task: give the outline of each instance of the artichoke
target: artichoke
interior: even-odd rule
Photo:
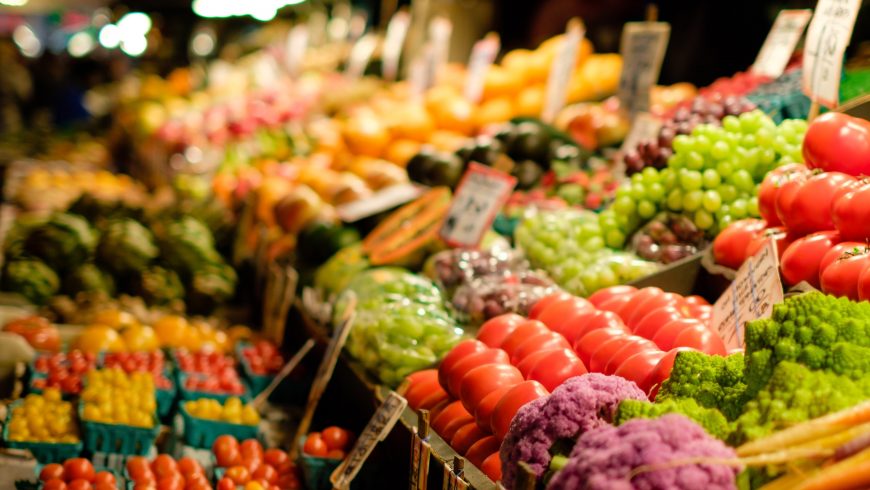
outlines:
[[[24,252],[40,259],[55,270],[64,270],[73,268],[89,260],[93,255],[97,242],[97,236],[85,219],[77,215],[65,213],[55,213],[43,224],[34,228],[28,235],[24,247]]]
[[[196,218],[187,216],[167,224],[164,233],[160,240],[161,259],[171,268],[189,277],[196,272],[214,264],[222,264],[222,258],[215,248],[212,234],[208,227]]]
[[[69,274],[63,280],[63,291],[70,296],[74,296],[80,292],[103,292],[110,296],[114,295],[115,289],[115,283],[113,277],[92,263],[86,263],[77,268]]]
[[[154,266],[144,270],[138,275],[138,283],[136,289],[136,293],[144,299],[148,304],[155,305],[166,305],[176,300],[180,300],[184,297],[185,291],[179,276],[173,271],[158,266]]]
[[[140,223],[131,219],[112,220],[107,226],[99,245],[97,252],[100,260],[113,272],[117,274],[142,271],[158,256],[159,250],[155,244],[152,233]]]
[[[234,295],[237,281],[237,276],[234,269],[229,265],[221,263],[208,266],[194,273],[189,284],[187,303],[190,309],[197,312],[207,312],[213,310],[216,306],[229,300]]]
[[[25,249],[27,238],[33,230],[42,225],[47,221],[46,217],[31,215],[21,215],[16,218],[6,235],[6,240],[4,246],[4,254],[7,261],[19,258],[26,257]]]
[[[60,282],[56,273],[44,263],[38,260],[15,260],[7,264],[3,277],[2,286],[4,290],[19,293],[33,303],[42,305],[58,292]]]

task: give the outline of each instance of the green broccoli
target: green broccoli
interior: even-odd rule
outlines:
[[[698,423],[711,435],[722,440],[726,440],[730,433],[731,429],[724,415],[717,409],[703,407],[691,398],[672,398],[659,403],[652,403],[629,399],[623,400],[620,404],[614,417],[613,423],[618,426],[634,418],[657,418],[668,413],[679,413],[684,415]]]
[[[743,354],[736,354],[726,357],[709,355],[693,351],[685,351],[677,354],[670,376],[664,383],[656,398],[656,402],[676,398],[692,398],[702,407],[719,409],[731,421],[741,414],[746,399],[745,394],[746,385],[743,378],[744,358]]]
[[[730,443],[737,445],[755,439],[780,429],[854,405],[870,397],[870,378],[855,380],[828,371],[812,370],[799,363],[784,361],[774,368],[768,383],[755,397],[746,404],[744,411],[736,421]]]

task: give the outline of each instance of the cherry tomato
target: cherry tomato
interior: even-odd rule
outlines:
[[[870,265],[870,250],[866,249],[862,249],[856,253],[850,252],[846,252],[827,266],[821,273],[821,288],[823,292],[837,296],[847,297],[855,301],[859,301],[858,284],[861,275]]]
[[[530,319],[537,319],[544,310],[550,305],[557,302],[569,300],[575,296],[563,291],[557,291],[542,298],[535,303],[530,309],[528,317]]]
[[[158,479],[157,484],[157,490],[183,490],[185,486],[185,482],[179,473],[175,473]]]
[[[67,483],[67,490],[92,490],[93,488],[92,484],[89,480],[78,478],[77,479],[73,479]]]
[[[480,428],[488,433],[490,431],[491,417],[495,407],[505,393],[513,387],[509,386],[504,386],[493,391],[483,398],[476,408],[474,415],[475,421]],[[460,454],[462,452],[457,450]]]
[[[331,426],[324,429],[321,433],[323,439],[329,449],[339,449],[343,450],[347,448],[352,438],[351,432],[345,429],[335,426]]]
[[[566,324],[572,317],[577,315],[582,312],[590,310],[594,308],[587,300],[579,297],[572,297],[569,299],[550,303],[541,313],[536,319],[542,322],[551,330],[557,332],[561,332]]]
[[[496,482],[500,481],[502,476],[500,456],[498,450],[485,458],[479,469],[493,481]]]
[[[530,380],[517,384],[505,393],[496,405],[491,418],[491,428],[492,432],[498,439],[503,440],[507,434],[511,423],[514,417],[521,407],[530,402],[537,399],[548,395],[549,391],[540,383],[534,380]]]
[[[151,469],[149,461],[145,457],[139,456],[133,456],[127,460],[126,466],[127,472],[134,481],[157,481]]]
[[[844,241],[835,245],[824,254],[819,264],[820,277],[823,272],[829,265],[843,256],[848,252],[852,255],[858,255],[868,246],[864,243],[852,241]]]
[[[64,476],[67,481],[70,482],[77,479],[81,479],[87,482],[92,482],[95,475],[95,471],[91,462],[84,458],[73,458],[65,461],[63,465]]]
[[[42,486],[42,490],[67,490],[67,486],[65,482],[59,479],[51,479],[44,482]]]
[[[116,484],[110,484],[102,482],[98,482],[93,484],[93,486],[94,490],[118,490],[118,488]]]
[[[499,347],[506,337],[520,324],[526,321],[526,318],[514,313],[507,313],[490,319],[483,323],[478,331],[476,338],[485,344],[490,347]],[[536,306],[548,298],[544,298],[534,305]]]
[[[554,351],[543,357],[539,361],[529,372],[528,379],[540,382],[547,390],[552,391],[566,380],[573,377],[582,375],[588,372],[585,366],[577,356],[568,349],[562,349]]]
[[[529,355],[542,350],[551,350],[557,348],[570,348],[571,346],[561,334],[552,331],[542,333],[533,335],[529,337],[517,347],[511,357],[511,363],[516,365]]]
[[[780,263],[783,277],[789,285],[794,285],[805,280],[816,288],[820,288],[820,263],[824,256],[833,246],[841,241],[839,233],[835,231],[826,231],[811,234],[796,240],[787,248],[781,257]]]
[[[829,112],[814,119],[808,127],[802,148],[803,156],[809,168],[820,168],[827,172],[838,171],[857,176],[870,174],[870,124],[865,120],[842,113]]]
[[[794,201],[788,211],[781,218],[783,223],[791,233],[802,235],[818,231],[829,230],[834,228],[832,217],[831,208],[835,194],[841,187],[855,181],[855,177],[839,172],[825,172],[810,176],[797,192]]]
[[[156,484],[157,483],[153,481],[149,482],[136,481],[138,482],[134,482],[133,490],[157,490]]]
[[[286,452],[280,449],[276,448],[269,448],[264,453],[264,462],[280,470],[283,467],[290,461],[289,456]]]
[[[346,456],[346,452],[340,449],[332,449],[327,453],[326,457],[330,459],[343,460]]]
[[[156,457],[152,463],[152,469],[158,481],[163,478],[170,475],[179,473],[179,469],[176,461],[170,456],[166,454],[161,454]]]
[[[620,349],[613,354],[608,361],[603,371],[604,374],[614,374],[622,364],[624,362],[631,357],[646,350],[658,350],[657,346],[651,341],[639,336],[629,336],[630,342],[627,343]]]
[[[585,366],[590,366],[592,356],[602,344],[614,338],[628,336],[627,330],[615,328],[598,328],[587,333],[573,344],[574,350]]]
[[[571,323],[567,326],[563,335],[572,346],[587,333],[600,328],[613,328],[628,331],[620,317],[614,312],[603,310],[593,310],[584,313],[573,319]]]
[[[870,238],[870,184],[863,180],[849,192],[840,197],[832,206],[832,217],[834,225],[845,239],[864,242]]]
[[[664,356],[659,361],[642,384],[648,388],[648,395],[650,400],[654,400],[662,384],[669,376],[673,366],[675,359],[679,352],[695,350],[687,347],[676,347],[666,352]]]
[[[702,322],[693,318],[681,318],[670,322],[661,327],[653,338],[653,342],[661,349],[666,351],[679,346],[674,342],[678,336],[684,329],[699,326],[707,328]]]
[[[447,405],[438,415],[431,418],[431,426],[439,435],[443,434],[446,426],[454,420],[464,420],[468,423],[474,420],[471,415],[459,400],[457,400]]]
[[[665,355],[666,353],[656,348],[640,351],[623,361],[615,371],[614,375],[619,376],[628,380],[636,383],[640,389],[646,393],[649,389],[646,383],[656,366]]]
[[[252,479],[263,480],[267,481],[270,484],[276,483],[278,479],[278,473],[276,469],[272,466],[268,464],[262,464],[252,475]]]
[[[238,465],[241,459],[238,440],[234,437],[229,435],[222,435],[217,437],[212,445],[212,451],[215,456],[218,467],[228,467]]]
[[[511,357],[515,350],[526,340],[533,335],[542,333],[546,333],[550,331],[545,324],[537,320],[529,320],[519,325],[510,335],[508,335],[505,339],[500,348],[506,352]]]
[[[236,484],[230,477],[224,476],[218,481],[217,485],[216,490],[236,490]]]
[[[310,432],[308,435],[303,446],[303,451],[310,456],[319,457],[324,457],[328,451],[328,447],[322,438],[320,432]]]
[[[237,485],[244,485],[250,480],[251,476],[250,471],[245,466],[239,465],[228,468],[224,475],[231,480]]]
[[[289,473],[281,476],[278,482],[278,487],[282,490],[297,490],[302,488],[301,482],[297,476],[293,473]]]
[[[492,348],[488,348],[488,350],[471,354],[455,364],[448,376],[447,384],[448,382],[447,390],[451,395],[458,398],[462,378],[471,370],[479,366],[489,364],[509,364],[509,357],[507,353],[500,349]]]
[[[465,374],[461,381],[459,390],[461,402],[469,413],[473,413],[482,399],[494,390],[506,386],[513,386],[523,381],[523,376],[517,368],[508,364],[489,364],[476,367]]]
[[[96,473],[93,481],[94,485],[101,485],[99,484],[109,485],[114,488],[117,484],[116,479],[114,474],[108,471],[101,471]]]
[[[782,223],[776,213],[776,201],[780,188],[784,183],[798,175],[805,176],[809,174],[809,170],[805,165],[792,163],[777,168],[767,173],[759,189],[758,198],[759,215],[771,226],[777,226]]]
[[[472,422],[464,425],[456,431],[450,441],[450,445],[453,450],[460,454],[462,454],[472,445],[479,440],[489,435],[479,428],[476,422]]]
[[[766,225],[764,221],[755,219],[744,219],[733,222],[718,234],[713,243],[713,253],[716,263],[732,269],[738,269],[746,259],[746,250],[748,245],[753,239],[761,234]]]
[[[264,449],[261,443],[256,439],[247,439],[240,444],[240,452],[243,458],[247,456],[249,458],[254,458],[258,459],[262,461],[264,454]]]
[[[54,479],[64,480],[64,470],[62,464],[52,463],[44,466],[40,472],[39,477],[40,481],[44,481],[43,482]]]
[[[621,285],[600,289],[587,298],[588,301],[597,308],[601,309],[601,305],[607,301],[615,297],[621,297],[633,293],[638,290],[635,287],[626,285]]]
[[[633,331],[634,334],[648,339],[652,339],[660,328],[665,324],[671,321],[684,317],[683,312],[672,306],[665,306],[649,313],[638,322]]]
[[[466,459],[474,466],[479,467],[482,465],[484,459],[494,452],[498,452],[501,442],[499,439],[494,436],[487,436],[471,446],[465,454]]]

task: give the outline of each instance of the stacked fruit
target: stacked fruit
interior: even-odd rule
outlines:
[[[156,389],[170,389],[172,384],[165,374],[166,367],[164,359],[164,355],[162,351],[154,351],[149,353],[142,352],[126,353],[106,353],[102,364],[104,368],[119,368],[128,374],[135,372],[146,372],[152,375]]]
[[[238,397],[229,397],[223,404],[215,399],[205,398],[184,402],[184,408],[193,417],[202,419],[220,421],[240,425],[248,425],[253,426],[259,424],[260,417],[255,408],[251,405],[243,402]]]
[[[179,370],[183,373],[184,380],[182,386],[185,390],[218,394],[224,394],[241,395],[245,393],[245,388],[238,373],[235,368],[235,359],[217,352],[200,351],[192,353],[184,349],[174,350],[174,357]]]
[[[23,402],[15,406],[12,410],[7,429],[9,441],[22,442],[75,443],[79,441],[79,432],[75,422],[75,410],[72,402],[62,401],[60,393],[56,388],[47,388],[43,395],[30,394],[25,397]]]
[[[45,465],[40,471],[39,478],[42,490],[118,490],[118,482],[114,474],[108,471],[96,471],[92,463],[84,458],[70,458],[61,464],[55,463]]]
[[[49,354],[40,355],[34,362],[35,375],[31,383],[32,387],[39,390],[50,388],[60,389],[64,394],[76,395],[81,392],[82,385],[81,380],[83,375],[96,368],[96,356],[91,353],[87,353],[77,350],[73,350],[67,353]]]
[[[758,216],[757,185],[769,171],[783,164],[802,160],[800,148],[806,128],[805,120],[786,120],[778,126],[768,117],[758,110],[736,116],[726,116],[722,121],[722,127],[707,125],[696,126],[690,136],[680,135],[673,140],[674,154],[668,160],[668,166],[660,171],[650,167],[632,176],[631,182],[617,190],[616,199],[610,208],[600,213],[600,222],[608,246],[621,247],[628,235],[661,210],[670,210],[691,217],[696,226],[712,236],[736,219]]]
[[[177,460],[167,454],[160,454],[151,461],[142,456],[134,456],[128,459],[125,464],[126,476],[132,485],[130,490],[144,490],[149,489],[168,490],[172,489],[199,490],[211,490],[212,486],[209,481],[201,464],[191,457],[183,457]]]
[[[215,440],[211,448],[216,464],[216,474],[222,474],[217,483],[217,490],[234,490],[238,487],[244,486],[245,490],[296,490],[302,488],[297,468],[286,452],[276,448],[264,449],[261,443],[255,439],[249,439],[240,443],[236,438],[230,435],[222,435]]]
[[[252,374],[259,375],[275,375],[283,366],[285,361],[275,344],[266,340],[259,340],[252,345],[241,348],[241,353]]]
[[[112,368],[91,371],[87,376],[86,387],[81,394],[81,399],[84,404],[82,415],[84,420],[108,424],[115,424],[146,428],[153,427],[155,423],[156,404],[154,380],[150,373],[142,372],[125,373],[122,369]]]
[[[349,431],[340,427],[334,426],[330,426],[319,432],[310,432],[306,437],[302,449],[305,454],[314,457],[326,458],[342,460],[344,459],[354,440],[354,435]]]

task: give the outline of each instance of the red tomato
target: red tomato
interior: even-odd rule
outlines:
[[[465,454],[466,459],[473,465],[477,467],[480,467],[485,459],[491,454],[498,451],[500,447],[501,441],[494,436],[487,436],[471,446]]]
[[[536,365],[539,360],[555,350],[564,349],[564,347],[559,348],[550,348],[539,350],[526,356],[519,362],[514,365],[520,370],[520,371],[524,378],[527,378],[529,371]]]
[[[630,311],[628,321],[625,323],[630,330],[636,326],[646,315],[661,308],[666,306],[681,307],[686,307],[681,295],[673,293],[663,293],[659,294],[654,294],[645,301],[639,303]]]
[[[755,238],[761,234],[766,225],[764,221],[756,219],[743,219],[732,223],[719,233],[714,240],[713,245],[713,255],[717,264],[734,269],[738,269],[746,259],[746,253],[747,245]]]
[[[417,384],[426,380],[437,379],[437,369],[424,369],[412,373],[405,377],[405,382],[409,388]]]
[[[526,340],[533,335],[542,333],[546,333],[550,331],[545,324],[537,320],[528,320],[520,325],[509,335],[505,339],[500,348],[505,351],[510,356],[512,356],[515,350]]]
[[[480,466],[481,471],[494,482],[500,481],[502,476],[500,455],[498,451],[491,454],[484,459]]]
[[[280,449],[276,448],[270,448],[265,451],[264,456],[264,462],[278,469],[282,468],[290,462],[289,455],[284,451]]]
[[[809,169],[803,164],[792,163],[777,168],[769,172],[765,177],[760,187],[758,195],[758,204],[760,217],[767,222],[769,226],[777,226],[782,223],[776,213],[776,201],[779,190],[782,185],[789,180],[795,177],[796,174],[805,176],[809,173]]]
[[[628,331],[622,320],[615,312],[603,310],[592,310],[576,317],[572,321],[566,328],[566,330],[563,334],[566,339],[572,346],[581,338],[586,334],[596,329],[603,328],[613,328]]]
[[[677,347],[667,351],[649,374],[648,378],[644,380],[643,385],[648,387],[648,393],[650,400],[654,400],[662,384],[670,375],[675,359],[679,352],[695,350],[687,347]]]
[[[343,450],[347,449],[350,442],[353,437],[352,433],[345,429],[335,426],[331,426],[324,429],[321,433],[323,439],[329,449],[339,449]]]
[[[473,421],[473,417],[471,415],[465,408],[459,400],[456,400],[447,405],[439,414],[431,418],[431,426],[439,435],[443,434],[446,426],[451,422],[458,419],[466,420],[466,423]]]
[[[434,374],[425,378],[420,378],[405,391],[404,396],[408,402],[408,406],[414,409],[419,409],[422,402],[433,393],[438,392],[445,392],[439,383],[437,370],[427,370]]]
[[[634,341],[631,335],[621,335],[612,337],[599,344],[590,357],[590,360],[588,364],[590,372],[596,372],[603,373],[609,359],[624,346]]]
[[[859,299],[862,301],[870,300],[870,272],[870,268],[866,268],[861,274],[858,281],[858,291]]]
[[[628,335],[627,331],[623,329],[611,328],[598,328],[587,333],[576,342],[573,347],[576,353],[585,366],[590,366],[592,356],[599,347],[604,343],[616,337],[624,337]]]
[[[162,478],[170,475],[179,473],[179,469],[175,459],[166,454],[159,454],[154,460],[151,465],[154,473],[158,481]]]
[[[549,391],[540,383],[533,380],[529,380],[516,385],[504,394],[495,407],[491,419],[491,428],[492,432],[498,439],[503,440],[507,434],[511,423],[514,417],[521,407],[530,402],[537,399],[548,395]]]
[[[279,490],[297,490],[303,488],[297,475],[291,473],[280,476],[278,483]]]
[[[117,484],[116,479],[114,474],[108,471],[101,471],[96,473],[94,479],[93,484],[98,485],[102,484],[104,485],[108,485],[114,488]]]
[[[712,306],[708,305],[692,305],[688,310],[688,317],[693,318],[700,320],[705,323],[709,321],[712,317]]]
[[[690,306],[693,305],[711,305],[706,299],[701,296],[697,295],[691,295],[683,298],[685,304]]]
[[[87,482],[92,482],[95,475],[95,471],[91,462],[84,458],[72,458],[67,460],[63,464],[63,470],[66,481],[71,482],[72,480],[81,479]]]
[[[185,484],[185,490],[189,490],[210,489],[211,487],[209,480],[201,473],[194,473],[189,476],[184,478]]]
[[[650,300],[664,294],[664,291],[657,287],[646,287],[639,290],[632,295],[631,299],[622,306],[616,312],[624,321],[629,330],[632,326],[631,319],[638,312],[638,308]]]
[[[683,312],[672,306],[665,306],[649,313],[641,319],[633,330],[634,334],[647,339],[652,339],[660,328],[671,321],[684,317]]]
[[[456,344],[444,358],[441,363],[438,370],[438,380],[442,387],[446,390],[448,389],[448,380],[450,374],[457,363],[474,354],[486,351],[490,348],[484,343],[475,339],[468,339]]]
[[[346,456],[346,452],[340,449],[332,449],[327,453],[326,457],[330,459],[343,460]]]
[[[62,464],[52,463],[44,466],[40,472],[39,476],[39,480],[44,482],[50,480],[55,479],[64,480],[64,470]]]
[[[622,307],[626,305],[637,291],[629,293],[620,296],[616,296],[604,302],[598,307],[600,310],[611,311],[618,314],[623,321],[625,320],[620,314]]]
[[[649,340],[639,336],[628,336],[632,341],[626,344],[612,355],[608,361],[603,371],[604,374],[614,374],[625,361],[636,354],[640,353],[647,350],[659,350],[655,344]]]
[[[506,386],[513,386],[523,381],[523,376],[517,368],[508,364],[490,364],[479,366],[467,372],[461,381],[459,390],[461,402],[469,413],[473,413],[482,399],[494,390]]]
[[[93,486],[89,480],[79,478],[77,479],[73,479],[67,483],[67,490],[92,490]]]
[[[542,298],[535,303],[530,309],[528,317],[530,319],[537,319],[544,310],[550,305],[554,303],[574,298],[574,296],[564,291],[557,291]]]
[[[531,354],[544,350],[550,350],[558,348],[570,348],[571,346],[562,335],[552,331],[548,332],[532,335],[517,347],[511,357],[511,363],[515,365],[522,361],[526,357]]]
[[[818,231],[829,230],[834,228],[831,211],[834,195],[842,186],[855,181],[855,177],[839,172],[826,172],[811,176],[803,184],[796,194],[793,202],[788,212],[781,216],[783,223],[792,234],[802,235]]]
[[[60,336],[58,329],[53,325],[46,318],[34,315],[9,321],[4,325],[2,330],[22,336],[34,349],[43,351],[56,352],[60,350],[61,343]]]
[[[52,480],[45,481],[42,486],[42,490],[67,490],[67,486],[65,482],[59,479],[50,479]]]
[[[528,379],[540,382],[547,390],[552,391],[566,380],[573,377],[582,375],[588,372],[585,366],[577,356],[569,350],[564,349],[554,351],[543,357],[539,361],[529,372]]]
[[[262,460],[264,455],[264,449],[261,443],[256,439],[247,439],[241,443],[240,448],[240,452],[243,457],[254,457],[258,459]]]
[[[127,460],[126,467],[127,472],[134,481],[142,481],[147,480],[152,481],[156,481],[147,458],[140,456],[133,456]]]
[[[817,288],[820,288],[820,263],[824,256],[833,246],[841,241],[838,231],[825,231],[812,234],[796,240],[783,253],[780,260],[782,274],[787,284],[792,285],[805,281]]]
[[[94,483],[93,486],[94,490],[118,490],[118,489],[116,484],[109,484],[101,482],[97,483]]]
[[[845,239],[863,242],[870,238],[870,183],[862,181],[850,192],[842,196],[832,205],[832,217],[834,225]]]
[[[430,420],[435,418],[448,406],[456,400],[449,398],[442,401],[435,405],[430,411]]]
[[[218,467],[229,467],[239,464],[241,457],[238,440],[234,437],[229,435],[222,435],[217,437],[212,445],[212,451],[215,456]]]
[[[751,240],[747,246],[745,255],[747,258],[755,255],[766,245],[769,240],[773,239],[777,249],[777,256],[781,257],[785,250],[793,241],[796,237],[787,233],[787,229],[781,226],[766,229],[760,234]]]
[[[473,444],[484,437],[488,434],[481,430],[475,421],[464,425],[456,431],[450,441],[450,445],[453,450],[462,455]]]
[[[855,176],[870,175],[870,124],[865,120],[842,113],[830,112],[817,117],[809,126],[805,135],[802,150],[805,162],[809,168],[820,168],[828,172],[839,171]]]
[[[185,486],[185,482],[179,473],[175,473],[158,479],[157,484],[157,490],[182,490]]]
[[[506,337],[520,324],[526,321],[526,318],[514,313],[508,313],[490,319],[482,324],[476,336],[478,340],[490,347],[499,347]],[[536,303],[536,306],[551,296],[549,296]]]
[[[676,337],[673,343],[673,347],[687,347],[692,348],[710,355],[716,355],[725,356],[727,351],[725,344],[720,335],[711,328],[701,324],[700,324],[683,329]]]
[[[507,353],[501,349],[489,348],[488,350],[471,354],[455,364],[448,376],[447,380],[448,384],[447,391],[453,396],[459,398],[461,380],[468,372],[476,367],[488,364],[509,364],[509,357]]]
[[[854,255],[861,254],[866,247],[865,243],[850,241],[845,241],[835,245],[824,254],[819,264],[820,278],[822,272],[832,263],[847,253]]]
[[[156,482],[152,481],[150,482],[135,482],[133,486],[133,490],[156,490]]]
[[[323,440],[319,432],[312,432],[307,435],[302,451],[311,456],[319,457],[323,457],[328,453],[328,448],[326,444]]]
[[[786,221],[783,217],[790,213],[798,193],[804,183],[809,176],[809,174],[794,173],[790,179],[781,185],[776,197],[775,207],[777,216],[783,225]]]
[[[266,481],[270,484],[276,483],[278,479],[278,473],[275,468],[268,464],[263,464],[252,474],[252,478],[259,480],[261,479]]]
[[[646,393],[649,389],[647,382],[656,366],[665,355],[666,353],[656,348],[641,351],[630,357],[620,364],[614,375],[622,377],[637,384],[640,389]]]
[[[474,413],[475,421],[480,428],[489,434],[491,423],[491,417],[495,407],[505,393],[513,387],[510,386],[505,386],[495,390],[483,398],[476,408]],[[457,452],[462,452],[457,450]]]
[[[216,490],[236,490],[236,485],[234,481],[228,477],[224,476],[219,480],[217,485]]]
[[[579,297],[573,297],[567,300],[558,301],[550,303],[541,313],[536,319],[542,322],[552,331],[560,332],[564,329],[564,325],[574,316],[584,311],[590,310],[594,307],[586,300]]]
[[[443,401],[450,399],[450,395],[444,390],[439,385],[437,391],[434,391],[425,398],[420,401],[416,409],[421,410],[427,410],[431,411],[434,407]]]
[[[449,421],[444,426],[442,430],[439,434],[446,442],[452,439],[457,431],[464,426],[471,423],[475,423],[473,415],[468,414]]]
[[[670,322],[662,326],[653,338],[653,342],[661,349],[666,351],[678,346],[675,343],[676,338],[684,329],[697,326],[706,327],[703,323],[696,319],[692,318],[681,318]]]
[[[586,299],[596,307],[600,309],[602,304],[615,297],[619,297],[633,293],[638,290],[635,287],[626,285],[619,285],[601,289],[597,291]]]
[[[229,478],[237,485],[244,485],[250,480],[251,476],[250,471],[246,467],[239,465],[229,467],[225,473],[225,477]],[[312,455],[305,449],[303,449],[307,454]],[[306,438],[306,444],[308,439],[310,439],[311,435],[310,433],[307,440]],[[325,455],[325,451],[323,454]]]
[[[858,284],[861,275],[870,265],[870,250],[866,249],[860,249],[858,253],[846,252],[837,259],[828,265],[820,274],[821,282],[821,288],[823,292],[837,296],[847,297],[855,301],[859,301]]]

